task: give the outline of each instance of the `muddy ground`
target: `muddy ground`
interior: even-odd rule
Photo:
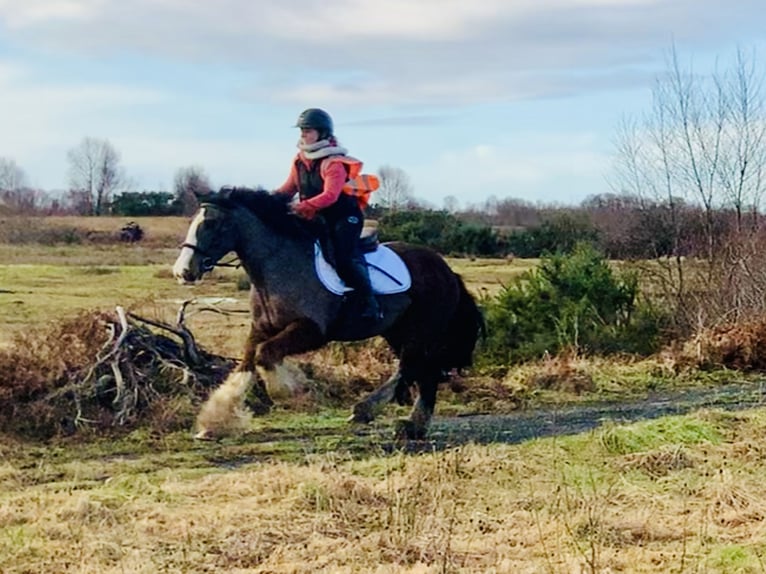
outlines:
[[[528,409],[509,414],[472,414],[457,416],[440,416],[437,411],[426,440],[401,442],[395,438],[396,417],[385,411],[370,425],[331,426],[324,428],[281,428],[267,424],[259,430],[248,433],[235,441],[204,445],[206,458],[215,465],[233,468],[257,460],[283,456],[288,453],[317,454],[336,453],[364,457],[372,453],[389,454],[396,452],[432,452],[466,444],[517,443],[540,437],[568,435],[589,431],[609,422],[623,424],[672,415],[680,415],[707,408],[734,411],[766,405],[766,379],[761,383],[733,384],[722,386],[670,392],[658,392],[641,399],[554,405]]]
[[[505,415],[474,415],[455,417],[435,417],[429,435],[430,448],[444,449],[469,442],[480,443],[516,443],[539,437],[575,434],[596,428],[608,421],[620,424],[672,415],[681,415],[703,408],[723,409],[733,411],[757,407],[766,404],[766,378],[762,383],[735,384],[710,388],[651,394],[644,399],[625,401],[608,401],[584,404],[551,406]]]

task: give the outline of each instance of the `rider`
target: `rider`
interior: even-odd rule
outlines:
[[[312,219],[318,212],[325,219],[334,250],[336,270],[341,279],[360,294],[363,305],[361,315],[364,319],[373,320],[381,317],[381,311],[371,287],[368,269],[358,243],[364,220],[363,211],[364,204],[356,197],[342,191],[351,173],[360,173],[362,162],[347,155],[347,150],[340,146],[333,133],[333,120],[326,111],[316,108],[308,108],[299,115],[295,127],[300,128],[301,134],[297,146],[299,150],[293,161],[288,178],[275,192],[299,196],[299,202],[294,205],[293,211],[303,218]]]

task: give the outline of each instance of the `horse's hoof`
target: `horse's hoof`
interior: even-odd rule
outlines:
[[[374,420],[374,416],[368,407],[364,406],[356,405],[354,408],[352,413],[347,420],[349,423],[368,424]]]
[[[397,421],[395,429],[395,435],[397,440],[424,440],[426,435],[426,428],[408,419],[402,419]]]
[[[203,429],[194,435],[194,440],[207,441],[212,441],[216,439],[213,432],[207,429]]]

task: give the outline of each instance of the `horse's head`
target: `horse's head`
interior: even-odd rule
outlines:
[[[218,262],[228,253],[234,250],[237,236],[237,231],[233,223],[231,215],[231,206],[228,200],[215,193],[198,196],[201,206],[190,225],[184,242],[181,246],[181,251],[173,267],[174,277],[181,283],[192,283],[201,278],[204,273],[211,271]]]

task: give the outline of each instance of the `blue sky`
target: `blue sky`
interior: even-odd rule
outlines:
[[[607,192],[617,126],[621,118],[649,111],[652,86],[673,43],[682,61],[701,73],[711,72],[716,58],[730,62],[738,48],[755,49],[760,67],[766,60],[766,6],[759,0],[219,0],[0,0],[0,156],[14,160],[25,171],[29,184],[48,190],[65,189],[68,182],[67,152],[87,136],[109,140],[120,153],[123,167],[137,189],[170,189],[177,169],[194,165],[203,168],[215,186],[227,184],[277,186],[286,178],[298,133],[292,126],[302,108],[319,106],[333,114],[339,139],[372,173],[385,164],[401,168],[410,176],[416,197],[440,208],[446,195],[457,197],[460,206],[480,205],[489,197],[573,204],[592,194]]]

